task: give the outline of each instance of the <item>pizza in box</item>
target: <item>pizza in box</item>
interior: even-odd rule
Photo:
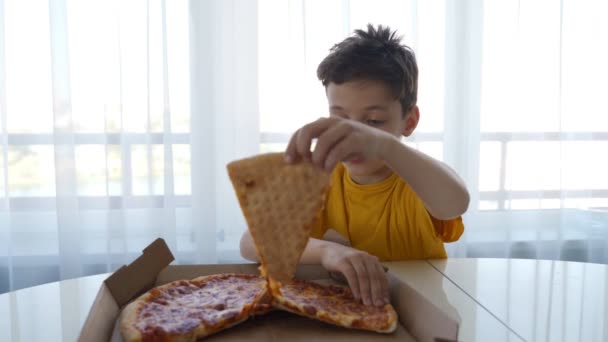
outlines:
[[[121,313],[119,324],[121,334],[126,341],[195,341],[239,324],[255,316],[262,316],[273,310],[283,310],[312,319],[346,328],[388,333],[395,331],[397,324],[397,315],[390,303],[383,306],[367,306],[356,300],[348,287],[333,284],[325,285],[294,278],[295,269],[308,240],[311,228],[315,223],[323,206],[329,183],[329,175],[307,162],[285,165],[281,152],[248,158],[228,164],[228,172],[255,244],[261,262],[260,275],[242,274],[215,274],[188,280],[179,280],[151,289],[127,305]]]

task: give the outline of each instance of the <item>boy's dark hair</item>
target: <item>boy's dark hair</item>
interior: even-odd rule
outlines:
[[[391,31],[389,27],[380,25],[376,28],[369,23],[366,30],[356,30],[353,35],[332,47],[329,54],[319,65],[317,71],[317,76],[326,88],[330,83],[341,84],[345,82],[356,80],[372,80],[383,81],[388,85],[396,99],[400,101],[404,115],[417,103],[418,70],[414,52],[408,47],[401,44],[401,37],[397,36],[395,31]]]

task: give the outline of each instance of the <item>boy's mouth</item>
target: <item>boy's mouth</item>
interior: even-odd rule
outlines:
[[[356,157],[351,159],[347,162],[354,164],[360,164],[364,162],[364,159],[360,157]]]

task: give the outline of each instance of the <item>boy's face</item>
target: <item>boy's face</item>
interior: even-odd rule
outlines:
[[[410,134],[408,122],[408,118],[412,114],[403,115],[402,107],[398,99],[394,98],[389,88],[384,82],[369,80],[357,80],[340,84],[330,83],[326,90],[331,115],[361,122],[371,127],[382,130],[396,137]],[[382,160],[367,160],[356,158],[344,163],[351,176],[371,176],[377,173],[385,172],[386,166]]]

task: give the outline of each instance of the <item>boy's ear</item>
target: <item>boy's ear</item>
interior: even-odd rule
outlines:
[[[402,134],[407,137],[411,135],[417,126],[418,124],[420,115],[418,106],[416,105],[412,107],[412,109],[406,114],[405,119],[405,125]]]

